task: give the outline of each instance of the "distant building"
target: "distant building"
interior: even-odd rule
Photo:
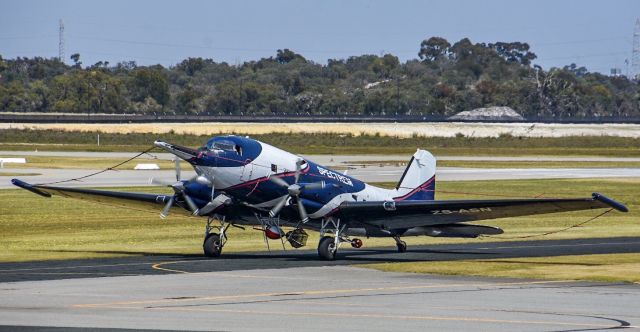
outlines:
[[[622,70],[619,68],[611,68],[610,72],[610,76],[619,77],[617,76],[622,76]]]

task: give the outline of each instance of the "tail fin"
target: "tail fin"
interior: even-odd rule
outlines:
[[[435,182],[436,160],[432,154],[425,150],[418,150],[412,157],[399,182],[396,188],[396,196],[393,200],[434,200],[435,196]]]

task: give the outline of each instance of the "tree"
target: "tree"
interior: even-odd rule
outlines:
[[[197,102],[196,101],[201,95],[201,93],[189,86],[178,94],[176,98],[176,108],[179,113],[196,113],[199,111]]]
[[[518,63],[522,65],[528,66],[531,62],[533,60],[537,58],[535,54],[529,51],[529,46],[527,43],[515,42],[506,43],[504,42],[497,42],[497,43],[487,45],[496,51],[498,55],[505,59],[506,61]]]
[[[575,75],[577,77],[584,77],[588,72],[587,68],[583,66],[579,67],[574,63],[570,64],[572,65],[567,65],[563,67],[563,70],[569,71]]]
[[[423,40],[420,46],[420,50],[418,54],[419,58],[426,62],[431,62],[436,61],[445,57],[449,51],[450,43],[445,39],[441,37],[432,37],[427,40]]]
[[[79,53],[75,53],[71,55],[70,58],[74,63],[74,67],[76,68],[80,68],[82,63],[80,60],[80,55]]]
[[[210,59],[203,59],[199,57],[197,58],[189,58],[183,61],[175,67],[185,72],[189,76],[193,76],[197,72],[202,70],[206,65],[215,63]]]
[[[170,99],[168,79],[162,73],[159,68],[155,69],[147,68],[137,68],[132,72],[132,77],[128,85],[132,100],[138,102],[143,102],[148,97],[152,97],[161,105],[166,106]]]
[[[397,57],[390,54],[385,54],[383,57],[375,59],[370,66],[371,70],[375,73],[384,78],[390,78],[391,74],[399,65],[399,61]]]
[[[296,59],[300,59],[304,61],[306,61],[306,59],[302,56],[294,52],[287,48],[283,49],[279,49],[277,50],[276,61],[281,64],[285,64],[290,62]]]

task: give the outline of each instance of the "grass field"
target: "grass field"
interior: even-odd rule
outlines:
[[[294,153],[310,154],[412,154],[419,147],[430,151],[436,155],[461,155],[513,156],[528,155],[585,156],[612,156],[623,157],[640,156],[640,138],[608,136],[533,137],[522,137],[507,135],[496,137],[469,137],[465,136],[443,137],[409,136],[403,137],[325,133],[270,133],[250,136]],[[0,129],[0,150],[18,151],[23,150],[70,151],[123,151],[138,152],[149,148],[155,140],[160,139],[182,145],[194,147],[201,146],[213,135],[180,134],[175,132],[158,133],[100,133],[100,146],[96,145],[98,132],[89,132],[54,130],[34,130]]]
[[[157,213],[139,212],[57,197],[46,199],[23,190],[0,190],[0,262],[18,261],[164,254],[200,254],[205,219],[182,217],[175,213],[166,220],[160,220]],[[438,182],[437,199],[504,197],[524,197],[544,196],[589,197],[591,192],[598,191],[627,204],[632,212],[624,214],[612,212],[595,221],[578,228],[544,237],[548,239],[621,236],[640,236],[640,179],[591,179],[587,180],[539,180],[491,181],[489,186],[486,181]],[[506,230],[506,235],[485,239],[450,239],[423,237],[405,238],[408,244],[464,243],[470,241],[510,241],[509,237],[527,236],[560,229],[583,221],[599,213],[595,211],[578,212],[487,221],[482,224],[499,226]],[[256,231],[231,228],[225,251],[244,251],[264,249],[262,234]],[[365,239],[365,246],[394,246],[394,242],[389,239]],[[167,192],[165,188],[144,187],[140,188],[124,188],[129,191]],[[308,248],[314,249],[318,240],[317,233],[311,232]]]
[[[438,274],[451,275],[465,275],[499,277],[557,280],[585,280],[615,282],[633,282],[640,283],[640,255],[636,253],[624,254],[581,255],[532,258],[521,258],[453,261],[445,262],[418,262],[402,263],[368,264],[359,266],[385,271]]]
[[[16,176],[31,176],[42,175],[39,173],[26,173],[10,172],[6,172],[0,171],[0,177],[5,176],[3,177]]]

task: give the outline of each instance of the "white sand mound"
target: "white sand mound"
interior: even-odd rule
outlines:
[[[495,107],[480,108],[470,111],[466,111],[460,112],[448,118],[452,120],[479,121],[481,120],[498,121],[521,121],[525,118],[511,108],[505,106],[499,107],[495,106]]]

